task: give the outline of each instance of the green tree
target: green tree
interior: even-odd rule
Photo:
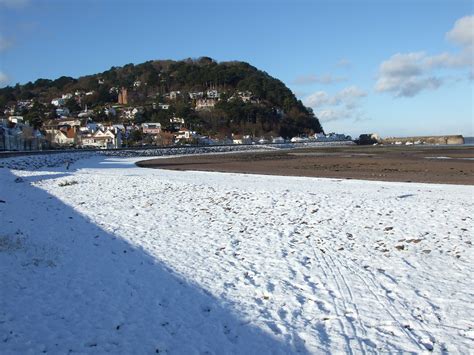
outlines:
[[[68,108],[71,113],[81,111],[81,109],[80,105],[79,105],[74,97],[73,97],[69,99],[65,102],[65,107]]]

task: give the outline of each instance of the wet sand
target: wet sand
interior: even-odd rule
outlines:
[[[433,183],[474,185],[474,146],[357,146],[344,147],[325,147],[244,153],[179,157],[166,159],[155,159],[142,161],[136,164],[141,167],[177,170],[191,170],[293,176],[322,177],[328,178]]]

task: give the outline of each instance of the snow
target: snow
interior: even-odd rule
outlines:
[[[67,171],[61,160],[54,164],[41,164],[41,157],[36,157],[38,169],[27,169],[16,161],[24,170],[0,169],[0,353],[168,353],[172,354],[231,353],[240,354],[426,352],[469,353],[474,341],[473,268],[473,186],[380,182],[142,169],[133,164],[142,159],[94,155],[75,160]]]
[[[53,152],[49,154],[37,154],[21,156],[17,156],[8,158],[0,159],[0,168],[4,167],[9,169],[24,170],[38,169],[44,167],[56,167],[67,164],[67,162],[72,163],[78,160],[94,156],[135,157],[157,157],[166,156],[187,155],[246,152],[271,149],[274,147],[262,145],[258,146],[240,145],[234,146],[215,146],[193,147],[163,148],[149,149],[123,149],[117,150],[87,151],[73,150],[69,152]]]

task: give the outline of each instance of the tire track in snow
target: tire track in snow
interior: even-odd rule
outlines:
[[[417,346],[420,350],[427,350],[426,347],[421,345],[417,335],[409,328],[402,324],[398,319],[403,319],[406,321],[407,317],[404,316],[401,312],[397,310],[398,308],[394,306],[391,302],[383,302],[374,290],[369,284],[366,280],[366,278],[361,276],[359,272],[350,267],[349,267],[346,262],[345,267],[359,278],[366,287],[369,292],[373,295],[375,299],[382,307],[398,326],[401,331],[406,334],[413,344]],[[364,270],[370,273],[372,277],[367,277],[375,288],[375,289],[380,288],[374,281],[375,275],[371,272],[365,269]],[[350,260],[357,268],[359,268],[354,262]],[[342,264],[341,260],[337,260]],[[336,252],[333,249],[332,252]],[[390,304],[390,307],[386,306]]]
[[[332,290],[327,290],[331,296],[332,300],[332,304],[342,331],[344,339],[346,343],[347,351],[351,354],[353,354],[353,349],[350,342],[351,338],[356,339],[360,348],[356,350],[361,352],[365,354],[366,350],[359,338],[356,329],[353,324],[349,320],[349,327],[351,331],[351,335],[346,329],[343,319],[346,318],[345,316],[340,314],[337,303],[336,298],[332,294]],[[331,267],[325,257],[323,251],[317,253],[312,241],[311,242],[311,238],[308,238],[309,242],[314,254],[316,260],[324,262],[326,269],[320,264],[322,266],[321,270],[328,281],[329,277],[333,280],[336,287],[338,291],[341,296],[342,306],[347,310],[347,305],[340,285],[334,272],[331,271]],[[329,273],[325,271],[328,269]],[[332,265],[336,268],[334,264]]]
[[[418,338],[418,344],[422,350],[432,350],[432,346],[436,343],[438,343],[442,349],[445,348],[444,342],[438,342],[435,338],[422,322],[414,313],[413,309],[408,306],[416,302],[408,302],[400,293],[395,291],[397,298],[393,298],[393,302],[389,303],[393,309],[400,310],[404,310],[405,315],[403,315],[401,311],[397,311],[401,319],[408,319],[416,324],[416,327],[421,330],[422,335],[418,334],[418,331],[409,325],[409,327],[398,322],[398,324],[402,330],[406,329],[416,337]],[[372,276],[371,280],[375,286],[375,283],[373,280],[377,278],[371,270],[364,270]],[[436,322],[439,327],[445,327],[440,321],[439,318],[435,316]],[[423,299],[423,297],[416,292],[415,292],[417,299]],[[429,301],[428,303],[431,309],[434,310],[433,304]],[[386,291],[388,289],[381,284],[380,285],[381,288]],[[362,277],[358,274],[357,274],[360,279]],[[432,312],[436,315],[438,313]],[[396,303],[396,306],[393,304]]]

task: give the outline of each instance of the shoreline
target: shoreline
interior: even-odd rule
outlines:
[[[456,147],[444,146],[352,146],[350,147],[329,147],[309,148],[264,152],[216,154],[211,156],[187,156],[162,159],[153,159],[138,161],[136,165],[143,168],[150,168],[174,170],[187,170],[234,173],[329,178],[381,181],[467,185],[474,185],[474,146],[460,146]]]

